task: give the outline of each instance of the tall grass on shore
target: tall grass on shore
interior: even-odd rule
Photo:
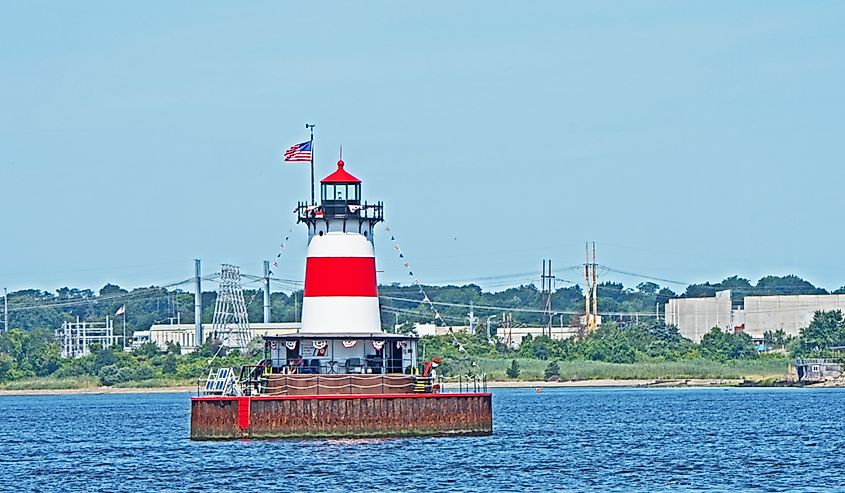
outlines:
[[[608,379],[613,380],[707,379],[745,379],[759,381],[780,379],[787,375],[788,359],[760,358],[752,360],[735,360],[724,362],[697,359],[693,360],[654,362],[640,362],[629,364],[621,364],[596,361],[558,361],[560,380],[567,381]],[[478,358],[477,362],[490,381],[505,381],[509,380],[530,381],[543,380],[545,370],[550,361],[520,358],[516,359],[520,371],[517,379],[508,378],[506,374],[512,360],[504,358]],[[37,377],[8,382],[0,385],[0,390],[55,390],[100,387],[102,383],[99,378],[87,376],[74,377]],[[196,387],[196,380],[167,377],[121,382],[113,387],[144,389],[174,387]]]
[[[760,380],[780,378],[786,376],[788,363],[787,359],[774,359],[762,358],[754,360],[735,360],[722,363],[708,360],[693,360],[650,362],[639,362],[628,364],[621,364],[596,361],[559,361],[560,380],[587,380],[608,379],[625,380],[640,379],[644,380],[667,379],[737,379]],[[516,359],[520,370],[518,381],[543,380],[545,369],[549,362],[535,359]],[[488,379],[496,381],[512,380],[505,375],[511,363],[511,359],[481,359],[477,361],[481,369],[487,373]]]
[[[64,377],[60,378],[47,376],[23,379],[9,382],[0,385],[0,389],[5,390],[51,390],[74,389],[97,387],[101,386],[100,378],[87,376],[81,377]]]
[[[178,387],[196,387],[197,383],[197,379],[188,379],[188,380],[176,378],[151,378],[153,379],[139,380],[134,380],[115,384],[114,387],[119,388],[155,388]]]

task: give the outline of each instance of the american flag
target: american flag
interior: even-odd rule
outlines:
[[[294,145],[284,152],[284,162],[310,162],[312,158],[312,141],[306,142]]]

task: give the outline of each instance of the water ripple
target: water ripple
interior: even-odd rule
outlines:
[[[187,439],[190,407],[187,395],[165,394],[1,397],[0,407],[0,491],[119,492],[156,491],[192,492],[265,491],[475,491],[845,491],[843,451],[845,436],[840,410],[845,409],[845,390],[826,389],[550,389],[538,395],[531,390],[509,389],[494,392],[495,435],[486,437],[338,440],[193,442]]]

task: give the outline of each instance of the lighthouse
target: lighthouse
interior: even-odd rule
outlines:
[[[191,438],[196,440],[256,438],[373,437],[487,435],[492,434],[492,399],[483,376],[468,379],[456,391],[440,392],[441,382],[430,372],[421,370],[417,350],[419,338],[416,334],[382,332],[381,328],[373,240],[374,227],[383,220],[383,204],[362,202],[361,181],[347,172],[341,159],[335,171],[321,181],[319,202],[299,203],[294,213],[309,228],[301,327],[297,332],[264,335],[264,350],[259,364],[242,366],[239,372],[232,368],[211,368],[207,379],[191,402]],[[438,359],[434,358],[424,366],[429,369]]]
[[[339,160],[335,171],[320,182],[320,204],[299,203],[297,209],[298,223],[304,223],[308,229],[308,240],[301,324],[301,331],[308,333],[381,333],[381,324],[378,298],[373,238],[374,226],[383,220],[383,206],[381,202],[370,204],[361,201],[361,181],[344,169],[345,162]]]

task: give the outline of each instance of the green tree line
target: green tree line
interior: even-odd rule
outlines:
[[[107,316],[112,317],[121,306],[126,305],[126,321],[129,334],[137,330],[145,330],[155,323],[167,323],[174,318],[186,323],[194,323],[194,294],[183,290],[151,286],[128,289],[109,283],[96,292],[89,289],[62,287],[54,293],[35,289],[26,289],[8,293],[9,326],[29,330],[40,328],[55,330],[65,321],[102,321]],[[492,292],[485,292],[476,284],[460,286],[421,286],[429,298],[435,302],[451,304],[501,307],[496,309],[476,309],[479,316],[497,314],[508,309],[540,310],[543,295],[535,285],[527,284]],[[714,284],[708,283],[689,285],[681,296],[714,296],[717,291],[731,289],[738,305],[744,295],[791,294],[818,294],[828,292],[794,275],[762,277],[754,286],[749,280],[734,275]],[[605,281],[597,286],[600,311],[653,313],[678,293],[652,282],[643,282],[631,288],[617,282]],[[383,326],[391,329],[398,318],[399,322],[432,322],[434,314],[424,302],[419,287],[391,284],[380,286]],[[302,290],[289,294],[282,292],[271,292],[271,319],[275,321],[297,321],[301,313]],[[583,312],[584,292],[578,284],[553,290],[552,297],[553,311],[575,313]],[[263,316],[263,292],[259,289],[244,289],[244,296],[250,321],[260,321]],[[438,310],[451,325],[464,325],[467,313],[466,306],[438,306]],[[212,322],[217,293],[213,291],[202,292],[202,323]],[[512,312],[515,324],[530,325],[541,323],[541,314],[529,312]],[[573,325],[572,315],[564,316],[564,324]],[[833,293],[845,293],[844,286]],[[416,301],[400,301],[393,298],[402,298]]]
[[[748,334],[725,333],[715,327],[697,344],[681,336],[676,327],[652,321],[622,325],[612,322],[603,324],[595,331],[580,337],[558,340],[545,336],[524,338],[518,350],[497,341],[488,341],[485,334],[458,333],[441,336],[426,336],[421,339],[422,350],[428,358],[439,356],[444,359],[442,371],[447,375],[473,372],[473,358],[522,358],[549,361],[595,361],[623,364],[642,362],[697,360],[720,361],[743,360],[761,358]],[[131,354],[109,348],[95,347],[89,356],[76,359],[59,359],[59,348],[51,331],[43,329],[27,331],[16,328],[0,335],[0,382],[25,378],[50,376],[58,378],[90,377],[98,379],[104,386],[157,378],[192,379],[205,374],[210,356],[221,355],[215,365],[236,366],[253,362],[262,349],[261,341],[255,341],[243,354],[239,351],[224,352],[210,340],[191,354],[183,355],[178,344],[169,344],[164,351],[152,344],[146,344]],[[821,311],[816,313],[812,321],[790,345],[792,356],[837,356],[837,347],[845,347],[845,318],[840,311]],[[519,374],[515,359],[508,374]],[[555,366],[551,366],[549,371],[553,374]]]

